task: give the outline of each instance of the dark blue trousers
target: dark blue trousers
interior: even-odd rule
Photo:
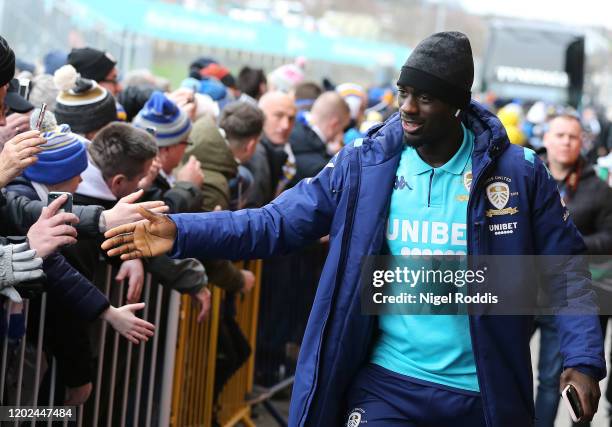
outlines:
[[[390,371],[374,364],[368,364],[361,369],[348,390],[348,412],[343,425],[347,427],[480,427],[486,427],[481,399],[478,393],[454,389],[410,378]]]

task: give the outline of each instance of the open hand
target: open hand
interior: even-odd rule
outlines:
[[[79,222],[78,217],[71,213],[62,212],[58,213],[59,208],[67,201],[67,195],[62,195],[45,207],[44,207],[38,220],[32,225],[28,231],[27,236],[30,248],[35,250],[38,257],[45,258],[63,246],[76,243],[77,231],[73,226],[67,224],[75,224]]]
[[[134,312],[145,308],[145,303],[136,303],[122,306],[118,308],[111,306],[104,312],[102,316],[104,320],[108,321],[115,330],[134,344],[139,344],[140,341],[148,341],[149,337],[154,335],[155,325],[137,317]]]
[[[101,248],[107,252],[108,256],[114,256],[121,255],[121,260],[127,260],[145,257],[151,257],[163,254],[171,250],[175,240],[177,232],[176,224],[170,218],[165,215],[152,212],[139,207],[138,212],[146,219],[141,221],[133,223],[121,225],[110,230],[105,233],[106,240],[102,244]]]
[[[163,201],[151,201],[138,203],[134,203],[145,193],[141,189],[120,199],[112,209],[102,212],[107,230],[116,227],[120,225],[138,221],[143,218],[139,211],[139,207],[159,213],[164,213],[170,211]]]

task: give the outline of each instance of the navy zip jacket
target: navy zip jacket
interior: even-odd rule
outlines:
[[[404,142],[400,120],[397,113],[352,146],[347,146],[314,178],[304,180],[261,209],[201,214],[170,215],[178,230],[171,256],[221,257],[237,259],[268,256],[293,250],[330,233],[329,251],[303,340],[292,397],[289,426],[341,426],[346,411],[345,396],[347,387],[360,367],[367,362],[376,326],[376,317],[361,314],[359,278],[363,256],[382,253],[391,193]],[[499,120],[477,103],[473,102],[463,115],[463,122],[475,135],[472,170],[473,174],[467,213],[467,243],[469,255],[574,255],[584,251],[584,243],[561,203],[556,184],[541,161],[532,151],[511,145]],[[534,417],[532,376],[529,343],[533,328],[533,316],[494,316],[470,315],[470,331],[487,427],[532,426]],[[556,316],[565,368],[575,367],[599,380],[605,376],[602,336],[597,315]],[[588,270],[581,256],[567,256],[563,262],[537,272],[552,286],[562,287],[567,282],[568,312],[582,312],[595,305]],[[486,179],[504,176],[510,187],[509,205],[518,209],[511,214],[487,217],[487,210],[494,208],[485,193]],[[534,267],[512,268],[496,278],[508,289],[529,287]],[[510,220],[518,224],[512,234],[494,234],[489,226]]]
[[[102,292],[69,263],[60,252],[55,252],[47,257],[43,262],[43,269],[47,277],[45,283],[47,291],[69,308],[80,318],[89,321],[95,321],[111,304]],[[7,186],[7,190],[26,197],[32,200],[39,200],[39,197],[29,181],[22,177],[18,177]]]

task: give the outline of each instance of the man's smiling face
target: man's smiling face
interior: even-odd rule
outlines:
[[[456,109],[427,93],[408,86],[398,86],[398,103],[405,142],[414,148],[433,143],[444,138],[452,128],[452,122],[455,120],[454,113]]]

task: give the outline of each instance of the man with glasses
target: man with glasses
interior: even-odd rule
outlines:
[[[190,144],[191,122],[187,114],[183,111],[163,93],[159,91],[155,91],[133,121],[133,126],[153,132],[160,152],[157,157],[158,167],[151,169],[148,178],[141,183],[141,188],[146,189],[145,199],[152,200],[164,200],[172,213],[185,212],[196,212],[201,210],[202,194],[201,188],[204,179],[200,163],[192,155],[185,165],[173,176],[173,171],[182,161],[186,148]]]
[[[121,85],[118,80],[119,76],[118,70],[116,66],[117,62],[113,56],[109,52],[105,52],[89,47],[83,48],[76,48],[72,50],[68,56],[68,63],[74,66],[76,70],[80,73],[82,77],[94,80],[116,97],[122,89]]]

